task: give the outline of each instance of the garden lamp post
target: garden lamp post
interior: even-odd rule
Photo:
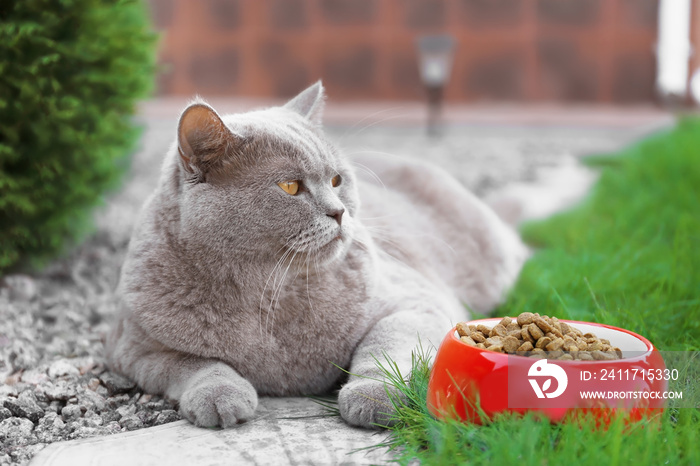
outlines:
[[[455,40],[451,35],[429,35],[419,37],[416,42],[419,60],[420,76],[427,93],[428,103],[428,123],[427,128],[429,136],[437,136],[439,132],[439,125],[444,87],[448,81],[452,66]]]

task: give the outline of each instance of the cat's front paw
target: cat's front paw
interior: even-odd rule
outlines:
[[[402,399],[402,395],[390,386],[380,381],[368,379],[358,379],[350,382],[341,388],[338,398],[338,403],[341,415],[345,421],[352,425],[371,428],[388,427],[396,423],[395,410],[394,404]]]
[[[229,427],[252,418],[258,403],[257,393],[252,385],[229,367],[222,364],[217,365],[201,370],[189,383],[180,400],[180,414],[197,426],[208,427],[214,426]]]

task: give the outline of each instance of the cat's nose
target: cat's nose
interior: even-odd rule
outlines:
[[[342,217],[346,209],[342,208],[338,208],[340,209],[335,209],[327,213],[328,216],[334,219],[335,219],[339,226],[342,225]]]

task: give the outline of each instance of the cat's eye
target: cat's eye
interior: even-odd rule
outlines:
[[[336,187],[340,185],[342,180],[342,179],[340,175],[336,175],[331,179],[331,183],[333,187]]]
[[[278,183],[279,186],[286,192],[291,195],[295,195],[298,193],[299,189],[299,182],[295,180],[289,180],[291,181],[286,181]]]

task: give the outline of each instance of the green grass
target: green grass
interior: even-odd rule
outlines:
[[[676,127],[642,141],[618,154],[588,159],[588,164],[601,169],[601,177],[587,200],[575,209],[542,222],[526,225],[522,231],[524,238],[538,250],[526,265],[518,282],[504,305],[495,312],[499,315],[515,315],[529,310],[568,319],[600,322],[629,329],[648,337],[660,350],[695,351],[700,350],[700,120],[687,118],[680,121]],[[591,419],[555,424],[528,416],[505,415],[479,426],[453,421],[437,421],[428,414],[425,400],[429,371],[429,356],[418,351],[410,381],[405,382],[395,376],[391,383],[404,393],[408,402],[398,404],[398,423],[392,430],[391,446],[397,446],[397,462],[406,464],[416,457],[424,464],[505,464],[512,465],[633,464],[637,465],[700,464],[700,409],[666,409],[659,422],[641,422],[627,426],[621,421],[614,421],[607,430],[597,429]],[[696,358],[694,365],[678,388],[696,395],[700,380]],[[391,375],[391,366],[384,365]]]

